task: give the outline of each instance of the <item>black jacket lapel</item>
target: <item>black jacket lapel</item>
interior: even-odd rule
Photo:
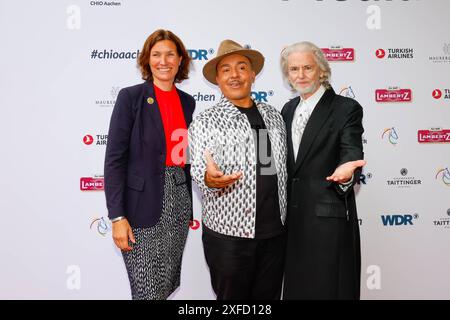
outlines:
[[[164,129],[163,127],[161,115],[154,90],[153,83],[148,81],[144,85],[144,100],[143,116],[144,114],[143,120],[145,121],[147,120],[152,122],[155,128],[153,132],[157,132],[159,136],[159,140],[164,151],[166,147],[165,142]]]
[[[288,154],[287,163],[288,172],[291,172],[294,167],[295,162],[293,149],[292,134],[292,123],[294,114],[297,106],[300,100],[300,96],[290,101],[286,108],[286,110],[284,116],[285,121],[286,125],[287,139]]]
[[[332,110],[331,106],[335,95],[335,91],[331,88],[326,90],[324,94],[315,107],[310,117],[303,133],[296,160],[294,170],[294,174],[299,170],[315,139],[322,128],[324,124],[328,118]]]

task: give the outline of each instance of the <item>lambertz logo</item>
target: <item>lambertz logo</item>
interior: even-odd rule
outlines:
[[[442,98],[445,99],[450,99],[450,89],[446,88],[442,90],[440,89],[434,89],[432,93],[432,97],[437,100]]]
[[[388,89],[376,89],[375,92],[375,96],[376,102],[410,102],[412,99],[412,93],[411,89],[401,89],[397,87],[388,87]]]
[[[107,218],[103,217],[99,218],[96,218],[91,222],[90,227],[91,230],[96,230],[98,234],[100,234],[102,236],[106,236],[112,229],[112,225],[111,221]]]
[[[413,221],[418,219],[419,217],[420,216],[416,213],[412,214],[403,214],[385,215],[381,215],[381,220],[383,225],[386,226],[403,226],[414,225]]]
[[[117,97],[118,94],[120,90],[120,87],[118,87],[112,86],[109,92],[109,97],[98,99],[95,100],[95,105],[99,107],[113,107],[115,104]]]
[[[450,141],[450,129],[435,128],[431,128],[428,130],[418,130],[418,142],[421,143],[449,143]]]
[[[450,172],[448,167],[446,168],[438,169],[438,171],[435,177],[435,179],[440,179],[446,186],[450,186]]]
[[[346,97],[353,98],[353,99],[355,98],[355,94],[351,86],[347,86],[349,87],[345,87],[340,91],[339,95]]]
[[[100,191],[104,190],[104,177],[102,176],[96,176],[94,177],[81,177],[80,180],[80,190],[83,191]]]
[[[379,59],[413,59],[414,57],[414,49],[412,48],[392,48],[384,49],[380,48],[375,51],[375,56]]]
[[[214,53],[214,49],[210,48],[211,49],[189,49],[187,50],[189,54],[189,55],[193,61],[197,61],[209,60],[209,56],[213,55]]]
[[[267,91],[252,91],[251,93],[252,99],[253,97],[256,101],[263,102],[268,102],[268,97],[270,97],[274,95],[274,91],[273,90],[269,90]]]
[[[399,136],[396,129],[393,126],[392,128],[388,128],[384,129],[381,137],[384,141],[385,140],[389,141],[390,144],[395,146],[398,142]]]
[[[423,184],[422,183],[421,179],[417,178],[413,176],[408,176],[408,171],[406,168],[402,168],[400,171],[401,176],[399,177],[394,177],[390,179],[387,180],[387,184],[389,187],[406,188],[410,188],[419,185]]]
[[[442,49],[443,55],[435,56],[429,56],[429,61],[435,63],[449,63],[450,61],[450,43],[444,43],[442,47]]]
[[[439,218],[438,220],[434,220],[433,223],[435,227],[445,228],[446,229],[450,228],[450,209],[447,209],[447,217],[443,218]]]
[[[341,46],[333,46],[329,48],[323,48],[321,49],[323,52],[327,60],[331,62],[340,61],[354,61],[355,57],[355,55],[354,48],[344,48]]]
[[[108,135],[98,135],[100,134],[95,135],[94,134],[95,138],[91,135],[90,134],[86,134],[83,138],[83,143],[86,145],[92,145],[95,141],[95,145],[106,145],[107,143],[107,141]]]

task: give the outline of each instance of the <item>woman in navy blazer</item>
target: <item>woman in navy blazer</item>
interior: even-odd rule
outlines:
[[[166,30],[157,30],[147,38],[138,60],[144,83],[122,89],[119,93],[111,118],[105,158],[105,191],[108,214],[113,226],[113,240],[122,253],[128,274],[133,299],[165,299],[179,286],[182,256],[192,214],[192,202],[190,168],[186,163],[187,129],[192,120],[195,102],[192,96],[176,88],[174,83],[178,83],[188,78],[190,58],[181,40],[171,32]]]

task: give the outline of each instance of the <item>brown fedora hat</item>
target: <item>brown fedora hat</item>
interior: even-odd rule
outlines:
[[[206,63],[203,68],[203,74],[206,79],[210,82],[217,85],[216,79],[217,71],[217,64],[225,57],[232,54],[238,54],[242,55],[246,57],[250,60],[253,69],[256,75],[262,70],[264,63],[264,56],[259,52],[255,50],[250,49],[246,49],[236,42],[231,40],[225,40],[220,43],[216,57]]]

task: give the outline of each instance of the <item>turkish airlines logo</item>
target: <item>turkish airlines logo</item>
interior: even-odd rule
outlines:
[[[436,90],[433,90],[432,95],[434,99],[440,99],[442,96],[442,91],[438,89],[434,89]]]
[[[83,191],[100,191],[104,190],[104,179],[103,177],[99,178],[89,177],[81,177],[80,180],[80,190]]]
[[[447,100],[450,99],[450,88],[445,88],[441,89],[434,89],[432,93],[432,97],[437,100],[442,98],[443,99]]]
[[[378,59],[385,59],[383,58],[390,59],[413,59],[414,57],[414,49],[412,48],[387,48],[387,50],[380,48],[376,50],[375,54]]]
[[[96,134],[95,136],[89,135],[91,134],[86,134],[83,138],[83,143],[86,145],[90,145],[94,144],[97,146],[103,145],[106,146],[107,142],[108,135],[102,134]]]
[[[189,227],[193,230],[197,230],[200,226],[200,222],[197,220],[195,219],[189,222]]]
[[[377,89],[375,92],[376,96],[376,98],[375,96],[377,102],[410,102],[412,99],[412,93],[411,89]]]
[[[331,48],[322,48],[322,50],[327,60],[331,62],[338,61],[354,61],[355,57],[354,50],[353,48],[335,48],[337,49]]]
[[[448,129],[444,129],[440,130],[418,130],[418,142],[421,143],[446,143],[450,142],[450,130]]]
[[[440,99],[442,96],[442,91],[438,89],[434,89],[432,94],[433,98],[438,99]]]
[[[385,51],[386,50],[381,49],[377,49],[376,52],[376,57],[380,59],[384,58],[386,54]]]
[[[89,135],[85,135],[83,138],[83,140],[84,144],[89,145],[91,145],[94,141],[93,137],[92,136],[88,134]]]

